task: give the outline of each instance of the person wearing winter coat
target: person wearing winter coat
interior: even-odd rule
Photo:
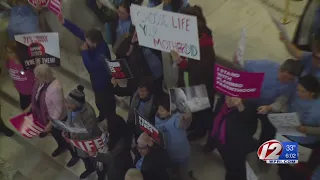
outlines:
[[[106,63],[105,59],[111,59],[111,55],[107,44],[104,40],[101,32],[99,29],[93,28],[86,32],[86,33],[70,21],[66,19],[60,14],[59,20],[62,25],[72,33],[84,42],[81,48],[82,52],[81,53],[83,63],[88,72],[90,76],[90,79],[95,97],[95,102],[97,107],[99,111],[98,121],[100,122],[104,120],[110,114],[114,114],[116,107],[116,100],[113,92],[113,88],[110,82],[111,78],[111,74]]]
[[[67,126],[74,127],[82,127],[86,129],[87,133],[64,132],[65,136],[72,140],[90,140],[99,137],[102,133],[99,128],[97,124],[96,115],[94,110],[92,106],[86,101],[84,92],[84,88],[82,85],[78,85],[77,89],[72,90],[66,97],[66,102],[69,110],[68,115]],[[76,151],[77,156],[72,157],[70,161],[69,167],[77,163],[80,157],[85,165],[85,171],[80,175],[80,179],[84,179],[86,178],[95,171],[95,165],[94,161],[88,154],[88,153],[78,148],[74,147],[75,153]]]

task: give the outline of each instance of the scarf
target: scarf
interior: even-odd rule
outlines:
[[[217,137],[220,142],[220,143],[225,144],[226,142],[226,119],[225,121],[226,115],[233,109],[227,107],[226,103],[224,103],[219,113],[214,120],[213,126],[213,130],[211,136],[214,137],[219,136]],[[220,127],[220,131],[219,133],[219,129]]]

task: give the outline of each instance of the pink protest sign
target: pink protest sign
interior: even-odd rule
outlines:
[[[245,98],[259,98],[262,85],[264,77],[264,73],[255,73],[243,72],[235,70],[230,69],[216,64],[215,66],[214,75],[215,80],[214,83],[214,88],[224,94],[232,97]]]
[[[44,127],[36,121],[34,119],[32,114],[27,114],[27,115],[23,113],[10,119],[11,124],[18,130],[21,135],[27,138],[31,138],[35,136],[38,136],[44,129]]]

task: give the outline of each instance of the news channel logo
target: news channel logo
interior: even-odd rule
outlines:
[[[264,161],[268,164],[297,164],[298,162],[298,143],[296,142],[280,142],[277,140],[271,140],[262,144],[259,148],[257,152],[259,159]]]

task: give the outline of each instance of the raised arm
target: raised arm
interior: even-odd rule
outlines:
[[[79,28],[79,27],[74,24],[69,20],[64,18],[62,14],[58,17],[58,19],[63,26],[76,36],[82,40],[85,41],[85,35],[84,31]]]

